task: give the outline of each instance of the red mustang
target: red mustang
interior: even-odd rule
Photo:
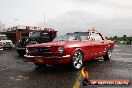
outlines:
[[[31,45],[27,46],[26,50],[26,54],[25,57],[26,57],[30,60],[28,61],[34,62],[34,64],[40,67],[41,66],[43,66],[47,64],[62,64],[71,63],[71,65],[74,69],[78,70],[82,68],[84,61],[86,61],[95,58],[103,56],[104,60],[110,60],[112,51],[114,47],[114,42],[110,40],[108,40],[103,36],[99,33],[94,30],[87,32],[82,32],[68,33],[65,35],[54,39],[53,42],[38,44]]]

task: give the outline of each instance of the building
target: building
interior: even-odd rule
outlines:
[[[42,30],[55,31],[54,29],[50,28],[44,28],[32,26],[31,26],[20,25],[16,26],[4,29],[0,32],[3,34],[6,34],[8,38],[10,38],[13,42],[14,44],[18,43],[19,40],[23,37],[28,37],[30,32],[38,30]]]

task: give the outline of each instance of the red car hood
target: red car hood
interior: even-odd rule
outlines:
[[[47,43],[35,44],[27,46],[28,47],[42,47],[55,46],[62,46],[67,43],[65,42],[67,41],[62,41],[64,42],[51,42]]]
[[[72,45],[77,46],[87,46],[87,45],[91,43],[89,41],[89,43],[85,41],[80,41],[82,42],[78,41],[64,41],[60,42],[51,42],[47,43],[35,44],[27,46],[25,47],[46,47],[59,46],[63,46],[67,45],[71,47]]]

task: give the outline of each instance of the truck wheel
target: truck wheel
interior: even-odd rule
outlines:
[[[24,52],[18,51],[17,52],[20,56],[24,56],[26,54]]]
[[[83,66],[83,53],[82,52],[78,50],[78,51],[75,52],[72,57],[72,66],[74,70],[80,70]]]
[[[107,54],[103,56],[104,60],[105,61],[109,61],[111,59],[112,53],[111,49],[110,49],[105,53]]]
[[[38,67],[46,67],[46,64],[37,63],[33,63]]]

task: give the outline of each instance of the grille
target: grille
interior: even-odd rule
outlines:
[[[42,47],[44,48],[39,48],[39,51],[42,52],[51,52],[51,48],[49,47]]]
[[[28,48],[28,51],[31,52],[39,52],[39,48]]]
[[[7,42],[3,43],[3,46],[11,46],[11,43],[10,42]]]
[[[29,52],[51,52],[51,47],[45,47],[37,48],[39,47],[35,48],[37,47],[33,48],[35,47],[32,47],[28,48]]]
[[[10,42],[6,42],[6,44],[10,44]]]

